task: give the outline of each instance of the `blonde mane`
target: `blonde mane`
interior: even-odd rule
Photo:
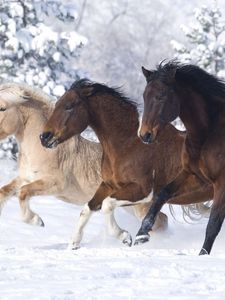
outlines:
[[[34,88],[24,83],[3,83],[5,84],[0,84],[0,100],[6,101],[10,104],[21,104],[30,100],[32,100],[36,102],[40,102],[40,104],[50,106],[54,103],[54,99],[38,88]]]

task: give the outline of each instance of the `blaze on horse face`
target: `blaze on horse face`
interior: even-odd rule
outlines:
[[[156,140],[157,136],[167,123],[174,121],[178,117],[180,109],[180,105],[177,96],[175,92],[175,72],[171,72],[170,76],[165,80],[156,77],[153,71],[150,71],[142,67],[142,71],[146,79],[147,83],[143,96],[144,98],[144,109],[142,121],[139,133],[139,135],[143,142],[148,144]]]
[[[77,134],[79,134],[88,127],[89,119],[89,115],[83,98],[86,95],[80,95],[72,89],[70,89],[56,102],[55,108],[50,118],[45,126],[44,131],[40,136],[41,141],[42,145],[48,148],[55,148],[59,144]]]

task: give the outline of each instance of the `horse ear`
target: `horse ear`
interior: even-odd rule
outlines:
[[[176,68],[171,68],[173,69],[170,69],[168,76],[169,82],[173,81],[175,78],[176,72]]]
[[[89,87],[85,87],[82,91],[82,95],[86,97],[88,97],[92,95],[94,90],[95,89],[91,86],[87,86]]]
[[[148,83],[153,73],[152,71],[148,70],[142,66],[142,72],[145,77],[147,81]]]

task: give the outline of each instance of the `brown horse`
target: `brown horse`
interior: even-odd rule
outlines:
[[[158,139],[166,124],[172,121],[179,116],[185,125],[187,132],[182,155],[182,170],[176,179],[162,189],[158,195],[154,197],[153,204],[143,221],[136,238],[136,243],[142,243],[149,239],[148,233],[154,223],[156,215],[160,210],[164,203],[168,201],[176,193],[179,188],[185,184],[189,177],[195,175],[201,182],[209,182],[213,184],[214,198],[212,209],[206,231],[205,241],[199,255],[210,253],[215,239],[221,228],[225,215],[225,119],[225,85],[222,81],[198,67],[193,65],[182,65],[177,62],[172,61],[165,64],[160,64],[156,70],[150,71],[143,68],[143,72],[147,80],[147,84],[144,94],[144,112],[140,134],[144,142],[149,143]]]
[[[110,233],[130,246],[132,242],[130,234],[118,226],[113,216],[113,211],[116,207],[121,206],[132,205],[151,201],[152,193],[160,190],[163,185],[171,181],[180,169],[181,165],[180,160],[180,155],[182,146],[184,139],[184,134],[177,130],[172,125],[168,125],[165,129],[158,144],[150,145],[146,145],[142,143],[137,135],[139,123],[136,105],[125,97],[115,89],[110,88],[104,85],[90,82],[86,80],[81,80],[74,83],[71,87],[61,98],[56,104],[55,109],[45,127],[45,131],[41,136],[42,144],[46,147],[50,148],[54,147],[73,136],[80,133],[89,126],[94,130],[100,141],[103,149],[102,168],[102,176],[103,180],[93,197],[84,208],[81,213],[73,243],[75,248],[79,247],[80,242],[83,234],[83,229],[87,222],[93,211],[102,210],[106,217],[108,228]],[[187,187],[182,191],[191,192],[182,199],[174,199],[173,203],[186,204],[193,202],[200,202],[210,199],[211,195],[211,187],[206,185],[199,185],[198,181],[191,178]]]

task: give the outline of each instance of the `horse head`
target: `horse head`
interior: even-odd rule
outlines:
[[[161,74],[161,70],[153,71],[148,70],[142,67],[142,71],[146,79],[147,83],[143,96],[144,98],[144,110],[141,127],[140,128],[139,135],[144,143],[150,143],[154,141],[157,137],[160,132],[165,126],[166,124],[171,122],[176,119],[179,114],[180,108],[180,103],[174,88],[175,78],[175,69],[168,70],[167,77],[163,76],[166,74]]]

